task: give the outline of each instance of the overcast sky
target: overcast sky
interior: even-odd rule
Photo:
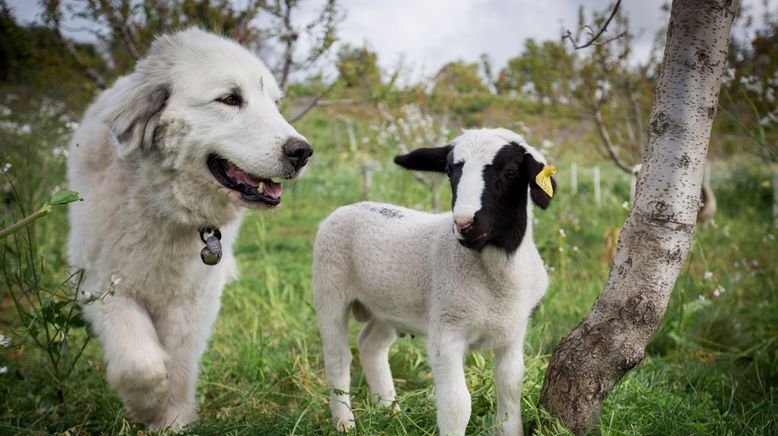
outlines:
[[[342,42],[360,46],[365,44],[378,53],[381,67],[394,68],[401,58],[413,77],[431,75],[445,63],[454,60],[477,61],[482,53],[488,53],[497,70],[505,65],[508,59],[518,54],[526,38],[533,38],[537,40],[558,39],[563,29],[576,30],[578,7],[583,3],[588,11],[595,10],[602,11],[611,4],[612,0],[547,0],[543,1],[497,0],[340,0],[347,16],[339,28],[338,35]],[[659,8],[665,0],[624,0],[621,7],[628,14],[635,37],[634,55],[641,60],[648,55],[654,36],[659,28],[666,24],[666,18]],[[24,22],[34,21],[40,12],[35,0],[10,0],[10,5],[16,16]],[[303,0],[298,18],[300,23],[307,22],[323,4],[324,0]],[[760,23],[764,11],[763,0],[745,0],[744,4]],[[772,13],[778,12],[778,0],[767,0]],[[238,7],[243,7],[248,0],[233,0]],[[70,34],[76,38],[84,38],[83,34]]]

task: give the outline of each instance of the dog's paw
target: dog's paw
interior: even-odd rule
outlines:
[[[167,400],[170,387],[169,377],[164,359],[150,359],[146,358],[135,362],[126,360],[118,364],[113,364],[109,362],[107,370],[107,377],[109,384],[123,402],[129,415],[135,419],[144,422],[148,422],[155,416],[159,414],[162,406]]]
[[[198,418],[194,407],[182,407],[178,408],[172,407],[168,407],[150,422],[148,426],[150,431],[164,429],[176,432],[185,430],[185,429]]]

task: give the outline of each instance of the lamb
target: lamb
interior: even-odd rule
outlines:
[[[440,434],[464,435],[471,411],[471,402],[464,375],[463,360],[468,351],[493,349],[496,357],[497,417],[504,435],[522,435],[520,408],[523,369],[523,340],[530,315],[547,290],[548,276],[532,237],[533,203],[543,209],[549,206],[556,184],[543,156],[519,135],[506,129],[468,129],[448,146],[418,149],[395,158],[395,163],[410,170],[446,172],[452,187],[452,213],[432,214],[386,204],[366,202],[340,207],[321,223],[315,242],[313,268],[313,298],[323,345],[326,374],[330,390],[330,406],[335,426],[340,432],[355,427],[349,394],[351,353],[349,346],[348,313],[353,312],[356,320],[366,322],[358,340],[360,360],[372,395],[382,406],[396,406],[396,397],[387,355],[392,342],[402,333],[426,336],[430,364],[436,388],[437,423]]]

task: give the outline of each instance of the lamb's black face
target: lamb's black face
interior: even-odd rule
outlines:
[[[494,131],[484,129],[468,132],[456,140],[454,145],[437,148],[420,149],[396,158],[395,162],[409,169],[438,171],[442,170],[448,175],[452,188],[453,232],[463,246],[479,250],[489,243],[510,252],[517,249],[525,233],[528,214],[527,202],[529,196],[535,204],[544,209],[548,206],[551,199],[535,182],[535,177],[544,167],[543,159],[535,149],[526,145],[519,145],[524,141],[516,135],[516,142],[507,142],[504,135],[489,134]]]

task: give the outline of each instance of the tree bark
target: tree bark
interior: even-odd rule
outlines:
[[[649,127],[649,136],[638,181],[634,207],[623,228],[607,284],[588,315],[557,347],[547,369],[540,400],[542,406],[577,435],[596,428],[605,397],[619,380],[644,357],[645,348],[665,312],[672,289],[690,248],[694,232],[706,155],[728,48],[731,24],[735,15],[736,3],[730,0],[674,0],[672,7],[662,70],[657,87]]]

